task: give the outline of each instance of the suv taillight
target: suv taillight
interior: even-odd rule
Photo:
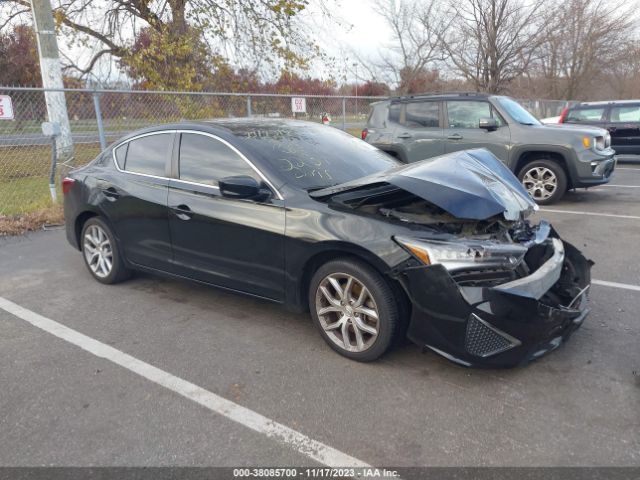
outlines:
[[[566,117],[569,109],[570,108],[566,107],[562,110],[560,117],[558,121],[560,124],[564,123]]]
[[[366,128],[362,130],[361,137],[362,140],[366,140],[367,135],[368,133],[368,129]]]
[[[62,181],[62,191],[65,195],[71,190],[75,183],[75,180],[71,178],[67,177],[65,177]]]

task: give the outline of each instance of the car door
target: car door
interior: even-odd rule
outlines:
[[[234,199],[222,196],[218,184],[219,179],[232,176],[249,175],[262,182],[262,178],[243,155],[224,140],[203,132],[180,132],[179,144],[174,157],[174,177],[169,184],[169,224],[173,248],[173,260],[175,273],[220,286],[276,300],[284,299],[284,244],[285,214],[283,202],[275,192],[263,200]]]
[[[100,199],[100,207],[113,228],[123,254],[128,261],[138,265],[161,270],[169,269],[172,250],[169,233],[167,200],[168,196],[168,180],[167,175],[175,133],[170,130],[145,134],[123,143],[114,149],[114,158],[116,169],[105,169],[96,181]]]
[[[508,164],[511,139],[509,128],[505,121],[491,105],[488,101],[478,100],[454,100],[445,102],[445,109],[446,121],[444,131],[445,153],[476,148],[485,148],[492,152],[499,159]],[[495,118],[498,127],[494,130],[479,128],[480,119]]]
[[[434,157],[445,153],[444,134],[441,111],[441,101],[422,101],[408,102],[405,106],[404,118],[400,126],[396,129],[398,141],[402,143],[403,150],[407,161],[412,162]]]
[[[612,147],[618,155],[640,155],[640,104],[611,105],[607,127],[611,135]]]

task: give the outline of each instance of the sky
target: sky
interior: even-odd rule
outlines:
[[[315,40],[327,55],[336,59],[329,67],[318,64],[314,65],[309,72],[310,76],[324,79],[332,77],[338,79],[341,84],[345,77],[348,84],[355,82],[356,70],[360,82],[365,74],[363,67],[353,65],[357,60],[353,52],[358,52],[361,59],[375,59],[377,52],[391,41],[391,32],[380,16],[376,13],[373,0],[330,0],[331,14],[338,22],[334,25],[329,25],[320,14],[318,4],[321,0],[314,0],[305,14],[305,23],[315,32]],[[91,49],[85,47],[69,46],[64,38],[58,37],[58,43],[62,55],[86,65],[92,55],[91,50],[99,50],[103,47],[98,45]],[[116,81],[124,79],[112,61],[106,59],[99,62],[97,76],[102,80]]]

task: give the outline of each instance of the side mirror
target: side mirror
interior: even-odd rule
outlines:
[[[244,176],[236,176],[226,177],[218,181],[221,195],[229,198],[242,199],[263,199],[269,196],[270,192],[266,189],[263,189],[258,181],[252,177],[242,175]]]
[[[497,122],[495,118],[481,118],[479,121],[479,128],[484,129],[488,131],[492,131],[497,129],[498,127]]]

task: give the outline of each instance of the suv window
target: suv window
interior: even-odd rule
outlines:
[[[222,142],[206,135],[187,133],[181,133],[179,156],[179,179],[214,186],[218,186],[218,180],[229,176],[248,175],[258,179],[254,171],[242,157]]]
[[[428,128],[438,128],[440,124],[439,120],[440,116],[440,102],[417,102],[415,103],[409,103],[406,105],[405,118],[405,123],[407,127]]]
[[[389,107],[389,115],[388,117],[390,122],[396,123],[400,123],[400,119],[401,105],[400,103],[392,103]]]
[[[167,157],[167,152],[171,151],[172,147],[173,133],[163,133],[150,135],[135,139],[128,143],[124,168],[127,171],[158,176],[165,176],[165,164]],[[116,153],[116,159],[120,150],[124,150],[121,146]]]
[[[591,107],[587,108],[583,108],[573,109],[568,112],[565,121],[568,122],[581,122],[590,121],[594,122],[601,121],[603,117],[606,107]]]
[[[612,106],[611,110],[610,117],[611,122],[640,122],[640,105],[633,105],[631,106]]]
[[[481,101],[447,101],[448,121],[449,128],[479,128],[479,120],[482,118],[492,118],[492,112],[491,105],[487,102]],[[501,125],[500,118],[495,118],[499,125]]]
[[[370,107],[370,113],[367,121],[367,125],[371,127],[381,128],[384,127],[385,120],[386,110],[382,105],[379,105]]]

